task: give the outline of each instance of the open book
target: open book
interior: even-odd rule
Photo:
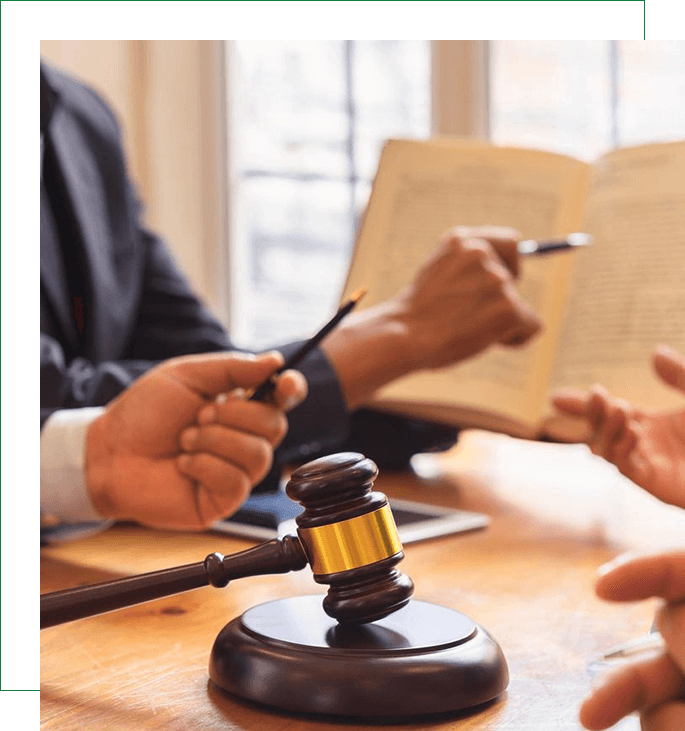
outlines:
[[[594,235],[594,245],[580,250],[524,259],[520,290],[546,323],[545,333],[523,349],[492,347],[484,354],[444,370],[421,372],[393,382],[377,394],[374,407],[467,427],[483,428],[529,438],[544,436],[573,440],[579,438],[578,425],[550,415],[549,394],[559,387],[587,388],[601,382],[612,392],[644,406],[660,408],[683,405],[677,393],[659,383],[650,368],[650,353],[661,342],[685,353],[685,141],[614,150],[591,165],[566,156],[539,151],[499,147],[472,140],[437,139],[429,141],[391,140],[386,144],[354,253],[343,296],[364,285],[369,290],[361,305],[368,308],[405,288],[447,229],[457,225],[503,224],[518,229],[524,238],[548,239],[583,230]]]

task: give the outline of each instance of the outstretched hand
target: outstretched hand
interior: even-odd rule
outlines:
[[[560,411],[570,415],[584,417],[589,423],[591,435],[588,443],[593,452],[613,463],[627,477],[663,501],[685,508],[685,409],[659,412],[642,410],[624,400],[612,396],[601,386],[595,386],[587,393],[571,390],[559,391],[552,398],[553,405]],[[685,359],[672,349],[661,346],[654,351],[653,367],[659,377],[668,385],[678,390],[685,396]]]
[[[270,353],[257,357],[236,352],[174,358],[159,365],[140,378],[108,405],[103,414],[90,425],[86,440],[86,465],[87,487],[96,509],[105,517],[134,520],[157,528],[200,529],[235,511],[248,495],[250,488],[265,476],[271,464],[274,447],[278,445],[287,431],[285,412],[299,403],[306,395],[306,382],[300,373],[289,371],[280,376],[271,403],[247,401],[242,390],[256,387],[283,364],[280,353]],[[221,424],[200,423],[200,413],[219,404],[225,416]]]
[[[660,597],[666,601],[657,614],[657,626],[665,642],[665,651],[647,660],[630,664],[608,676],[600,686],[595,689],[581,707],[580,720],[587,729],[595,730],[606,729],[633,712],[639,712],[642,731],[678,731],[685,728],[685,550],[663,554],[633,558],[621,557],[601,568],[595,591],[601,598],[621,602],[642,600],[651,597]]]

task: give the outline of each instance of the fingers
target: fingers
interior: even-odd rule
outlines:
[[[513,283],[511,270],[502,264],[503,260],[495,252],[489,241],[482,238],[462,238],[453,239],[452,244],[457,253],[458,265],[474,272],[471,282],[473,293],[480,307],[480,315],[487,316],[486,330],[494,336],[493,340],[505,345],[515,346],[524,344],[542,329],[542,322],[528,303],[521,297]],[[501,239],[500,244],[504,251],[507,240],[515,248],[516,244],[514,240]],[[465,229],[473,232],[481,229]]]
[[[236,510],[236,495],[241,501],[247,496],[250,487],[258,483],[267,473],[273,460],[273,448],[281,442],[287,431],[287,419],[281,410],[272,404],[244,400],[240,391],[233,391],[224,398],[206,406],[198,414],[197,425],[183,431],[180,436],[179,445],[184,452],[178,459],[179,469],[188,477],[196,481],[210,492],[221,495],[226,486],[230,489],[228,501],[222,500],[220,504],[223,510]],[[302,393],[304,379],[289,374],[279,398],[296,401]],[[203,516],[207,516],[206,507]]]
[[[616,447],[620,444],[623,450],[625,450],[624,438],[625,436],[631,409],[630,405],[625,401],[621,399],[616,399],[607,405],[605,422],[597,436],[598,448],[598,453],[607,460],[615,464],[616,462]]]
[[[671,658],[665,653],[654,658],[629,665],[607,676],[585,701],[581,707],[580,714],[581,723],[588,729],[597,730],[609,728],[625,716],[636,711],[646,710],[675,699],[685,691],[685,679]]]
[[[606,418],[610,397],[608,393],[604,387],[600,385],[595,385],[590,389],[587,414],[593,432],[596,436],[601,431],[603,424]]]
[[[299,372],[294,370],[287,370],[276,378],[276,386],[266,401],[250,401],[245,398],[246,394],[245,389],[235,389],[228,393],[222,393],[210,404],[201,409],[198,416],[198,424],[206,424],[216,422],[255,434],[266,436],[274,446],[281,441],[287,430],[287,422],[281,413],[292,410],[307,397],[308,387],[305,377]]]
[[[571,388],[559,390],[552,395],[551,402],[558,410],[573,416],[587,417],[593,432],[592,440],[596,443],[593,451],[605,457],[617,451],[627,451],[629,445],[621,441],[633,427],[628,423],[633,413],[631,405],[625,400],[612,397],[602,385],[594,385],[587,393],[580,390]]]
[[[589,402],[589,394],[579,390],[569,388],[567,389],[561,389],[555,392],[551,397],[551,402],[554,407],[560,411],[569,415],[582,417],[586,416]]]
[[[623,717],[637,711],[641,712],[642,728],[654,731],[665,731],[681,727],[677,722],[685,720],[685,704],[676,701],[685,698],[685,551],[680,550],[660,554],[637,556],[626,554],[600,568],[596,591],[600,597],[616,601],[631,601],[656,596],[668,600],[657,614],[657,624],[665,643],[665,652],[653,658],[627,666],[606,678],[600,687],[596,688],[581,708],[580,720],[587,729],[605,729],[615,724]]]
[[[439,368],[471,357],[495,343],[518,345],[526,342],[542,328],[541,321],[516,290],[511,270],[489,241],[474,234],[478,229],[452,229],[429,258],[408,287],[387,305],[380,324],[389,323],[393,328],[393,337],[400,335],[399,344],[412,343],[412,368]],[[514,248],[508,232],[503,238],[510,241],[502,249]],[[388,373],[398,371],[394,364]]]
[[[667,652],[678,666],[685,678],[685,602],[667,603],[659,610],[657,616],[657,626],[666,644]]]
[[[275,406],[278,410],[286,412],[291,410],[301,403],[308,395],[308,387],[305,377],[299,371],[288,370],[275,377],[276,386],[266,399],[256,403],[265,403],[270,406]],[[227,393],[221,393],[214,399],[214,403],[224,403],[229,400],[246,400],[247,391],[242,388],[237,388]],[[204,409],[205,420],[211,420],[217,417],[208,415],[213,413],[211,409]]]
[[[521,298],[511,283],[504,286],[504,293],[510,308],[511,316],[513,323],[499,340],[500,344],[511,346],[521,346],[542,330],[543,324],[530,305]]]
[[[198,413],[197,422],[200,428],[215,424],[239,432],[265,438],[274,448],[281,442],[287,431],[287,419],[281,410],[271,403],[245,400],[240,391],[234,391],[223,398],[205,406]]]
[[[653,354],[653,366],[655,371],[664,382],[673,387],[685,393],[685,358],[669,347],[664,345],[660,345],[655,350]]]
[[[271,397],[271,401],[276,408],[286,412],[292,410],[306,398],[308,391],[308,386],[305,378],[299,371],[289,370],[279,376],[274,390]]]
[[[517,246],[521,238],[520,233],[513,228],[498,226],[486,226],[468,227],[458,226],[449,233],[462,239],[480,239],[488,242],[514,278],[518,278],[520,274],[520,259]]]
[[[639,440],[642,427],[638,424],[628,424],[624,432],[614,446],[613,457],[613,462],[623,474],[625,474],[639,484],[645,484],[639,480],[640,471],[638,463],[634,457],[634,452]]]
[[[637,443],[639,425],[633,422],[634,412],[632,405],[624,399],[612,397],[603,386],[595,385],[590,389],[586,405],[586,413],[591,429],[591,434],[588,443],[593,453],[598,455],[618,466],[621,471],[625,473],[629,471],[629,458]]]
[[[273,457],[272,444],[265,436],[252,434],[242,429],[247,420],[241,419],[241,429],[231,429],[215,422],[187,429],[180,436],[180,447],[185,451],[176,458],[177,469],[195,484],[195,504],[198,520],[201,526],[206,527],[218,519],[234,513],[248,496],[251,488],[265,477],[271,465]],[[271,416],[277,416],[266,429],[274,440],[280,440],[286,429],[285,417],[274,408],[256,403],[248,405],[261,406]],[[266,419],[258,418],[260,409],[251,409],[257,429],[264,431]],[[242,407],[248,403],[236,399],[233,405]]]
[[[171,359],[162,364],[159,368],[167,377],[177,380],[185,386],[206,398],[212,398],[236,388],[254,388],[263,382],[283,364],[283,355],[274,351],[257,356],[247,353],[217,353],[187,356]]]
[[[641,731],[673,731],[679,729],[685,729],[685,700],[666,703],[641,714]]]
[[[518,232],[511,230],[511,234],[504,238],[491,234],[482,234],[491,244],[499,257],[504,263],[515,279],[519,278],[521,273],[520,258],[518,251],[518,242],[521,238]]]
[[[246,472],[236,465],[209,454],[202,453],[189,455],[184,453],[177,460],[177,466],[180,472],[196,484],[196,503],[198,518],[204,528],[219,519],[235,512],[248,496],[254,482]]]
[[[272,445],[264,438],[245,433],[239,430],[232,429],[219,425],[209,425],[198,428],[194,427],[186,430],[181,435],[180,444],[186,454],[206,453],[212,455],[241,469],[248,477],[253,485],[259,482],[266,474],[271,466],[272,456]]]
[[[674,551],[657,554],[638,556],[627,554],[621,556],[599,568],[599,576],[595,588],[597,594],[602,598],[614,601],[633,601],[653,597],[660,597],[671,602],[685,600],[685,551]]]
[[[470,323],[473,334],[473,339],[480,344],[473,348],[473,352],[477,352],[490,343],[497,342],[507,345],[520,345],[526,342],[541,329],[542,323],[526,303],[517,296],[513,297],[500,292],[488,301],[481,304],[476,311],[471,314]]]
[[[303,375],[294,371],[287,371],[279,378],[270,403],[245,400],[243,388],[222,395],[199,411],[197,425],[182,431],[178,444],[183,453],[177,459],[177,468],[197,485],[196,506],[199,520],[205,525],[236,510],[249,494],[249,489],[265,477],[272,463],[274,447],[280,443],[287,431],[287,420],[282,410],[293,408],[306,396],[307,386]],[[273,368],[273,358],[269,366]]]

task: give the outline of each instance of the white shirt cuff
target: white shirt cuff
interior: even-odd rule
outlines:
[[[87,431],[93,420],[103,413],[104,407],[59,410],[53,413],[43,426],[40,439],[41,499],[41,510],[63,521],[73,523],[83,523],[106,520],[95,509],[90,500],[86,486],[85,471],[85,443]]]

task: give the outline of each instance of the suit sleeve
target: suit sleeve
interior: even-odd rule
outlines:
[[[186,281],[159,239],[153,239],[139,323],[134,332],[129,358],[94,364],[80,357],[67,364],[61,345],[54,339],[41,332],[41,428],[53,412],[63,409],[105,405],[161,360],[183,354],[233,349],[229,338],[218,323],[193,295]],[[406,467],[411,456],[417,452],[446,450],[456,442],[457,430],[417,420],[412,420],[363,409],[349,414],[333,367],[319,349],[308,356],[299,368],[308,381],[309,391],[307,399],[289,415],[289,432],[276,454],[279,463],[302,462],[333,451],[360,451],[375,460],[381,468],[396,469]],[[286,358],[299,347],[300,342],[279,347]]]
[[[336,451],[351,451],[360,452],[374,460],[381,469],[407,469],[412,456],[417,453],[443,451],[453,446],[458,438],[458,429],[418,419],[411,419],[370,409],[359,409],[349,414],[333,367],[321,351],[317,349],[299,367],[309,383],[309,394],[307,400],[289,414],[289,432],[277,452],[277,458],[282,464],[303,462]],[[300,342],[279,348],[286,358],[299,347]]]
[[[57,410],[105,405],[122,391],[137,377],[151,368],[155,364],[150,362],[122,361],[95,364],[83,358],[76,358],[67,364],[62,346],[57,340],[41,332],[40,347],[40,370],[41,412],[40,417],[41,429],[50,415]]]
[[[134,247],[116,253],[116,257],[133,256],[127,269],[119,259],[119,265],[131,275],[132,296],[136,299],[135,317],[120,357],[109,361],[94,363],[84,358],[67,359],[59,341],[41,331],[41,427],[55,410],[105,405],[125,389],[137,378],[161,361],[180,355],[236,349],[225,330],[194,293],[164,242],[145,227],[142,206],[128,177],[118,138],[114,153],[122,159],[115,167],[120,173],[121,207],[118,212],[127,219],[127,225],[117,229],[131,231]],[[289,433],[278,453],[279,461],[303,461],[346,446],[355,447],[372,455],[380,455],[380,445],[385,438],[380,427],[387,419],[362,412],[349,417],[334,369],[321,351],[315,351],[299,367],[309,383],[309,396],[291,415]],[[398,445],[401,452],[422,451],[427,447],[423,431],[410,428]],[[298,347],[299,342],[279,348],[286,357]],[[416,438],[416,449],[404,446]],[[441,435],[435,444],[445,441]]]

